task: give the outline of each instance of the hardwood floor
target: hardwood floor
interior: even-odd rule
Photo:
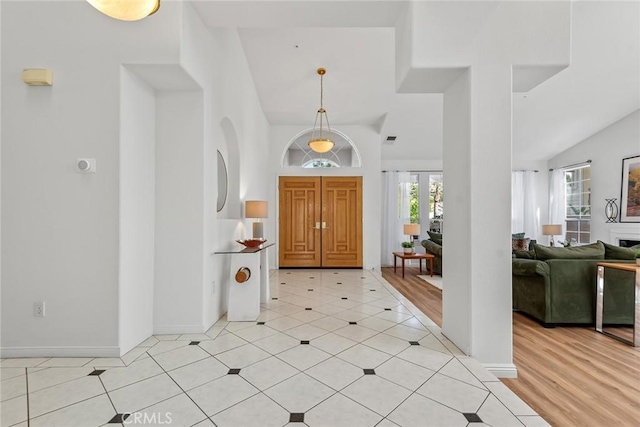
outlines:
[[[553,426],[561,427],[570,426],[582,427],[617,426],[640,426],[640,349],[631,347],[612,338],[595,332],[592,327],[559,327],[552,329],[545,329],[537,322],[519,313],[513,313],[513,340],[514,360],[520,376],[516,379],[505,379],[501,381]],[[403,280],[400,273],[394,275],[393,268],[382,268],[383,277],[436,323],[441,326],[442,316],[442,298],[441,291],[418,278],[418,268],[407,268]]]

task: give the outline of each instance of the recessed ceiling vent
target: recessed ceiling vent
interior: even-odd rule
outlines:
[[[395,142],[397,138],[397,136],[387,136],[383,143],[383,144],[388,145],[393,145]]]

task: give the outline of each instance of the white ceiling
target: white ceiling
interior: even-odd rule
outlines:
[[[402,1],[381,1],[365,2],[351,1],[323,2],[298,0],[278,2],[262,1],[195,2],[195,7],[209,26],[237,26],[266,118],[274,125],[312,125],[319,105],[319,78],[315,68],[325,66],[325,104],[332,127],[339,129],[341,125],[370,125],[383,132],[380,142],[388,135],[399,136],[394,146],[383,146],[383,160],[439,160],[442,155],[442,94],[397,94],[395,90],[395,45],[393,24],[404,6]],[[640,107],[640,2],[573,2],[572,43],[572,61],[569,67],[526,94],[514,94],[514,165],[525,167],[550,158],[627,115]]]

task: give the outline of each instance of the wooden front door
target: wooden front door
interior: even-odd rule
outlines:
[[[362,177],[280,177],[279,185],[279,267],[362,267]]]

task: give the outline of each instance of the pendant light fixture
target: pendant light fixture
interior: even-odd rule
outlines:
[[[92,6],[109,17],[120,20],[127,21],[134,21],[142,19],[155,13],[160,8],[160,0],[87,0]]]
[[[331,131],[326,111],[323,107],[323,77],[326,72],[325,68],[318,68],[317,72],[320,76],[320,107],[317,112],[311,139],[308,144],[311,150],[318,153],[325,153],[331,150],[335,143],[330,139],[324,136],[323,135],[323,121],[326,121],[327,129],[329,132]],[[315,128],[319,120],[319,129]]]

